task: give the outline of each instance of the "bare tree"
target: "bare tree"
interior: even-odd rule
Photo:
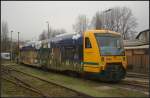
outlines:
[[[91,22],[91,24],[93,24],[95,29],[98,29],[96,30],[101,29],[102,29],[102,25],[103,27],[102,22],[102,17],[100,17],[100,13],[98,12],[97,11]]]
[[[11,48],[8,47],[10,46],[9,43],[10,45],[9,41],[10,43],[8,35],[9,32],[8,27],[8,23],[6,21],[2,21],[2,25],[1,38],[1,50],[3,51],[7,51]]]
[[[136,37],[136,33],[138,32],[134,31],[132,31],[128,34],[128,38],[131,40],[134,40]]]
[[[52,30],[52,37],[55,37],[57,35],[66,33],[66,30],[64,29],[55,29],[57,30]]]
[[[126,7],[113,7],[115,8],[110,8],[112,9],[106,12],[101,12],[100,14],[96,14],[93,18],[93,19],[96,24],[94,24],[94,26],[97,30],[97,24],[99,24],[98,26],[102,25],[101,26],[101,30],[102,28],[112,30],[118,32],[120,32],[122,35],[124,39],[128,39],[131,37],[129,36],[132,31],[132,33],[135,32],[135,27],[136,29],[137,24],[136,20],[132,13],[131,9],[130,9]],[[95,17],[99,17],[100,20],[101,18],[101,21],[97,20],[97,18],[95,20]]]
[[[59,34],[67,33],[66,32],[66,30],[64,29],[52,29],[51,27],[50,34],[50,38],[52,38]],[[48,35],[47,37],[48,33],[48,32],[45,31],[47,30],[43,30],[43,31],[39,36],[39,40],[43,40],[48,39]]]
[[[39,40],[43,40],[47,39],[47,34],[45,30],[43,30],[43,31],[39,36]]]
[[[77,20],[75,24],[73,24],[73,28],[75,32],[80,33],[81,33],[88,29],[88,20],[86,16],[84,15],[79,15],[77,18]]]

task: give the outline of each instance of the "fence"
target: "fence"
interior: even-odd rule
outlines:
[[[134,55],[130,56],[127,56],[128,70],[128,71],[133,72],[147,74],[149,73],[149,55]]]

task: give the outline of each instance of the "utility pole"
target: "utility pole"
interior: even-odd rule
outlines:
[[[17,63],[19,63],[20,54],[19,45],[19,33],[21,32],[18,32],[18,58]]]
[[[106,22],[106,19],[108,19],[107,16],[108,16],[107,14],[105,19],[105,15],[104,18],[104,28],[106,28],[106,24],[105,26]],[[108,12],[112,11],[112,9],[108,9],[108,10],[103,11],[104,14]]]
[[[48,25],[48,40],[50,37],[49,26],[49,22],[47,20],[46,22]]]
[[[13,53],[12,48],[12,34],[13,30],[11,30],[11,63],[12,61],[12,57]]]

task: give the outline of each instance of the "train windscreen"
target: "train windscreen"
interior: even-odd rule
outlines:
[[[121,55],[119,56],[124,55],[125,55],[123,46],[123,42],[120,35],[108,34],[106,34],[96,33],[95,36],[99,47],[100,53],[102,56],[110,56],[114,55],[112,56],[117,55]]]

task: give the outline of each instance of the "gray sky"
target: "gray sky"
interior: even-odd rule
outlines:
[[[72,33],[73,31],[72,26],[75,22],[78,15],[82,14],[87,15],[87,17],[91,20],[96,11],[103,11],[108,9],[112,7],[127,7],[131,9],[139,25],[136,29],[139,32],[145,29],[149,29],[149,1],[1,1],[1,20],[7,21],[9,26],[9,30],[14,30],[13,37],[13,38],[17,39],[17,33],[15,32],[21,32],[20,38],[24,40],[26,40],[37,39],[39,35],[43,30],[43,29],[47,30],[47,25],[46,21],[50,21],[50,26],[55,29],[59,29],[64,28],[68,33]]]

